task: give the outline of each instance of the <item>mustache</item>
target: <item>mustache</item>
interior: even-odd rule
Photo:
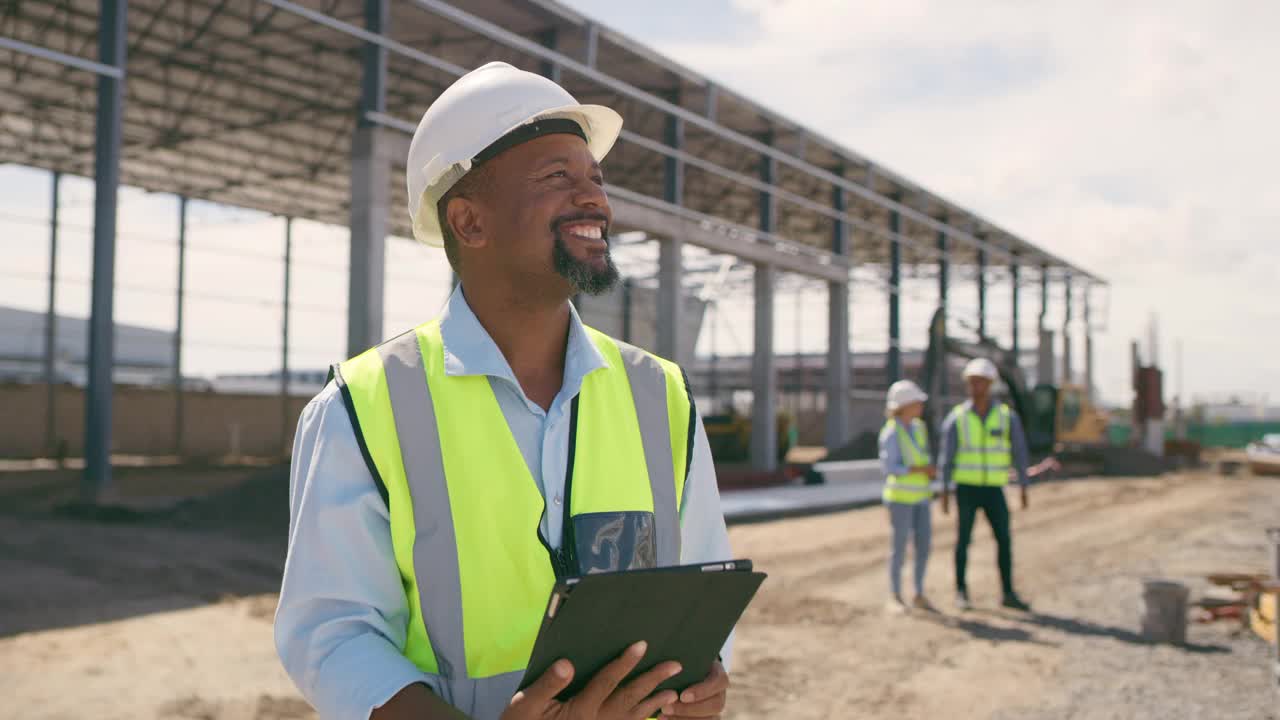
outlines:
[[[608,217],[600,213],[596,213],[584,212],[561,216],[552,221],[551,226],[552,231],[559,234],[564,225],[584,221],[597,221],[603,223],[602,238],[607,244],[609,237],[609,230],[610,230]]]

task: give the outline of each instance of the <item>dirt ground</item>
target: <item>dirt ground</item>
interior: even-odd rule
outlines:
[[[1215,570],[1262,571],[1268,562],[1264,528],[1280,525],[1280,480],[1187,473],[1158,479],[1090,480],[1034,487],[1031,510],[1015,512],[1015,559],[1019,588],[1036,608],[1028,615],[998,611],[993,543],[983,525],[971,551],[970,584],[976,609],[960,615],[951,607],[953,519],[935,511],[935,542],[927,589],[942,612],[894,617],[885,615],[887,522],[882,508],[731,528],[734,549],[772,575],[738,630],[729,718],[1045,718],[1280,718],[1280,702],[1266,645],[1230,624],[1191,625],[1187,647],[1147,646],[1137,635],[1142,577],[1184,579],[1198,597],[1206,588],[1200,576]],[[164,516],[128,515],[93,521],[49,509],[66,494],[40,479],[0,477],[0,718],[170,718],[200,720],[278,720],[316,717],[295,691],[274,657],[270,621],[284,553],[281,472],[257,470],[238,488],[243,475],[208,473],[201,486],[210,497]],[[170,495],[178,479],[136,482],[140,494]]]

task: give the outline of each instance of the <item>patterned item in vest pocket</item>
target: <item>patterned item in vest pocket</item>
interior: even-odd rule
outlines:
[[[579,569],[582,575],[605,572],[613,572],[653,568],[657,566],[657,549],[653,513],[644,511],[590,513],[573,516],[574,534]]]

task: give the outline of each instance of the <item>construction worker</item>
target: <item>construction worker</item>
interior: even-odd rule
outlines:
[[[990,391],[999,374],[993,362],[984,358],[975,358],[968,363],[963,372],[970,400],[956,407],[946,418],[941,429],[942,438],[938,460],[943,486],[943,512],[949,512],[950,484],[955,482],[958,513],[958,535],[955,552],[956,604],[960,610],[971,608],[966,581],[967,553],[977,512],[981,509],[987,517],[997,544],[997,557],[1003,592],[1002,606],[1027,612],[1030,608],[1016,593],[1013,586],[1010,517],[1004,493],[1011,471],[1016,472],[1020,484],[1022,509],[1028,508],[1027,486],[1028,450],[1021,422],[1017,414],[1003,403],[993,400]]]
[[[555,699],[578,670],[562,659],[525,691],[517,693],[554,581],[581,573],[725,560],[731,558],[707,439],[679,366],[585,327],[569,300],[574,294],[606,292],[619,278],[608,249],[612,214],[599,165],[619,134],[623,119],[610,108],[580,104],[551,79],[492,62],[462,77],[439,96],[422,118],[406,157],[409,209],[416,240],[442,248],[461,281],[439,317],[337,366],[332,379],[301,415],[293,456],[289,548],[275,625],[277,648],[285,669],[324,718],[503,718],[581,718],[718,717],[724,706],[729,676],[719,662],[705,680],[680,692],[654,690],[680,668],[668,658],[631,682],[622,682],[646,654],[640,642],[592,677],[583,691],[562,703]]]
[[[909,379],[894,383],[889,389],[886,402],[887,421],[879,435],[879,455],[886,477],[882,500],[889,513],[892,530],[892,542],[889,569],[891,596],[887,610],[898,615],[907,609],[901,594],[901,571],[909,539],[914,545],[914,595],[911,607],[923,610],[934,609],[924,594],[924,581],[931,541],[931,480],[937,475],[930,458],[927,429],[921,418],[928,395]]]

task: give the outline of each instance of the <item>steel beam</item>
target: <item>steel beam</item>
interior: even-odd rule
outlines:
[[[539,73],[557,84],[561,84],[561,67],[554,59],[548,58],[541,61]],[[554,26],[537,33],[538,42],[552,51],[556,51],[558,46],[558,29]]]
[[[1020,350],[1019,333],[1020,311],[1020,289],[1019,285],[1020,279],[1020,267],[1016,261],[1010,264],[1011,280],[1011,309],[1012,313],[1011,330],[1011,348],[1016,361],[1020,363],[1019,356]]]
[[[776,271],[773,266],[759,263],[755,265],[754,286],[754,301],[755,327],[752,374],[753,399],[750,460],[753,469],[762,472],[771,472],[777,469],[778,461],[776,420],[777,386],[773,348],[774,322],[774,288],[776,281]]]
[[[825,442],[828,448],[842,447],[850,438],[850,391],[851,387],[850,366],[850,295],[849,280],[843,281],[828,281],[828,352],[826,378],[827,390]],[[840,256],[848,255],[848,229],[844,222],[835,220],[832,229],[832,248],[834,253]],[[832,205],[839,211],[845,210],[845,194],[843,188],[832,186]]]
[[[987,339],[986,316],[986,250],[979,249],[977,255],[977,266],[976,283],[978,307],[978,335],[980,339]]]
[[[937,248],[939,253],[938,268],[938,286],[939,306],[943,311],[943,316],[945,321],[948,305],[950,258],[949,249],[949,236],[940,230],[937,234]],[[940,396],[935,402],[935,407],[942,408],[948,394],[949,366],[945,355],[939,360],[938,381],[938,391]]]
[[[392,159],[384,128],[373,124],[365,124],[356,128],[352,142],[350,197],[350,246],[347,355],[353,357],[382,341],[384,317],[385,251],[388,218],[390,214],[389,186]],[[362,80],[362,104],[367,105],[359,113],[359,120],[369,119],[369,113],[385,107],[385,46],[367,38],[364,50],[366,59]],[[386,19],[386,0],[366,0],[366,23],[378,23]],[[381,38],[382,28],[370,26],[367,30],[373,37]]]
[[[1053,333],[1047,328],[1047,319],[1049,299],[1049,286],[1050,282],[1049,269],[1048,265],[1042,265],[1040,269],[1041,280],[1040,309],[1038,320],[1038,335],[1039,351],[1037,375],[1039,383],[1050,384],[1054,383],[1054,373],[1055,367]]]
[[[89,361],[85,424],[85,468],[81,483],[81,496],[86,503],[97,504],[111,487],[111,439],[114,345],[114,322],[113,311],[116,232],[124,94],[124,76],[99,75],[97,82],[97,117],[95,123],[95,169],[93,269],[89,331]],[[126,67],[127,30],[127,0],[99,0],[99,63],[122,70]]]
[[[57,414],[56,402],[57,388],[56,365],[57,343],[57,317],[56,302],[57,262],[59,231],[60,190],[61,173],[55,171],[51,175],[50,234],[49,275],[45,332],[44,375],[47,393],[46,408],[46,426],[45,449],[50,457],[61,457],[58,447]]]
[[[184,401],[185,389],[183,383],[183,343],[184,339],[186,236],[188,213],[188,197],[179,195],[179,229],[177,243],[178,256],[177,264],[176,317],[173,351],[173,383],[175,395],[174,438],[174,454],[180,458],[184,453],[185,418]]]
[[[43,47],[27,43],[9,37],[0,37],[0,49],[13,51],[40,58],[49,61],[93,73],[99,76],[119,80],[124,79],[124,72],[122,68],[101,62],[94,62],[77,56],[59,52]]]
[[[290,411],[290,366],[289,362],[290,346],[290,317],[292,261],[292,239],[293,217],[285,217],[285,226],[283,266],[283,292],[281,374],[280,390],[281,414],[280,456],[288,458],[290,432],[293,421]]]
[[[584,64],[589,67],[594,68],[597,62],[599,35],[599,27],[593,22],[587,22],[584,27],[585,39]]]
[[[900,302],[901,288],[901,249],[899,238],[901,231],[901,217],[897,210],[890,210],[889,221],[891,234],[889,270],[890,274],[888,304],[889,341],[886,362],[886,372],[888,381],[892,383],[902,379],[901,350]]]
[[[385,48],[373,43],[365,42],[361,48],[362,68],[362,77],[359,112],[357,116],[357,126],[368,127],[372,125],[368,118],[369,113],[384,113],[386,109],[386,97],[388,54]],[[389,26],[390,12],[388,0],[365,0],[364,15],[365,25],[369,32],[382,35]]]
[[[1084,321],[1085,335],[1084,339],[1085,345],[1085,391],[1092,399],[1094,392],[1094,369],[1093,340],[1091,306],[1091,298],[1092,284],[1086,282],[1083,295]]]
[[[1072,276],[1068,273],[1063,277],[1064,309],[1064,316],[1062,330],[1062,345],[1063,349],[1062,366],[1062,384],[1074,383],[1072,361],[1072,353],[1071,324],[1073,319],[1072,294]]]

